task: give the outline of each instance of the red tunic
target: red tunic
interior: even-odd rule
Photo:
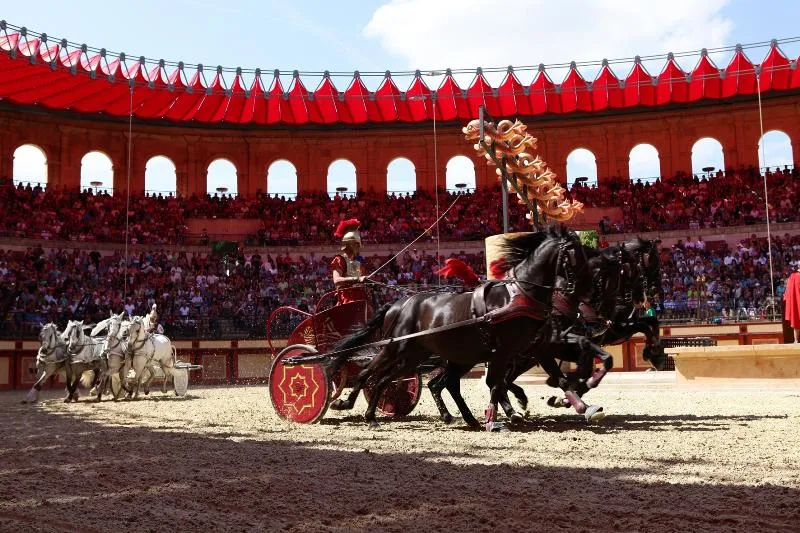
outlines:
[[[348,261],[343,255],[336,255],[331,263],[331,269],[338,272],[342,277],[351,277],[364,275],[363,267],[359,261],[350,261],[351,266],[351,270],[357,269],[357,272],[348,272]],[[366,290],[360,285],[339,289],[337,295],[337,305],[358,301],[368,301]],[[353,264],[357,262],[357,267]]]
[[[786,306],[785,313],[785,319],[790,323],[792,328],[796,329],[800,329],[800,272],[793,272],[788,279],[784,296]]]

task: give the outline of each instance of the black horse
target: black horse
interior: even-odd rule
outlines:
[[[376,424],[375,411],[379,399],[387,385],[405,373],[416,369],[433,356],[461,369],[468,369],[479,363],[489,362],[486,382],[490,389],[490,404],[486,411],[487,429],[492,429],[498,401],[506,397],[506,377],[515,357],[530,351],[532,346],[549,338],[552,334],[551,313],[554,308],[567,315],[576,315],[579,303],[588,300],[591,289],[591,278],[584,249],[575,233],[561,226],[534,233],[508,238],[501,247],[506,280],[483,284],[476,292],[459,294],[421,293],[383,308],[360,330],[341,341],[335,350],[361,346],[380,330],[384,339],[400,339],[385,346],[359,374],[355,386],[347,398],[339,399],[330,406],[334,409],[351,409],[360,391],[369,379],[375,390],[365,414],[366,421],[371,425]],[[479,425],[459,393],[449,389],[467,423],[474,426]],[[406,339],[401,337],[454,324],[452,329]],[[329,362],[333,369],[348,357],[343,355]]]
[[[578,412],[586,411],[579,397],[589,390],[598,386],[605,375],[613,366],[613,359],[598,354],[600,347],[625,342],[637,333],[643,333],[646,337],[643,357],[659,370],[663,369],[666,358],[660,342],[658,318],[643,316],[643,309],[646,303],[661,297],[661,291],[659,241],[651,241],[638,238],[600,251],[587,251],[593,272],[592,305],[598,316],[593,320],[582,320],[574,330],[575,334],[587,338],[582,342],[564,342],[560,345],[535,347],[530,361],[543,365],[548,375],[548,385],[565,389],[564,382],[570,383],[578,398],[568,393],[562,400],[552,396],[548,401],[549,405],[559,407],[574,406]],[[554,358],[577,364],[577,371],[566,376],[554,362]],[[515,384],[510,384],[509,388],[523,407],[527,407],[527,398],[522,388]],[[594,371],[594,355],[599,355],[604,367]],[[519,376],[511,374],[508,378],[511,382]]]
[[[592,291],[590,301],[579,305],[581,317],[577,318],[553,311],[554,326],[551,338],[536,345],[527,353],[513,359],[506,377],[506,386],[516,397],[523,411],[527,410],[528,400],[523,389],[513,381],[538,363],[548,375],[548,385],[564,389],[566,398],[560,400],[553,396],[548,402],[552,406],[573,407],[589,420],[597,420],[603,417],[602,407],[586,405],[580,397],[590,389],[596,387],[613,365],[613,357],[600,346],[623,342],[636,333],[643,332],[647,336],[644,357],[658,369],[663,368],[665,357],[659,341],[659,326],[656,318],[638,316],[647,299],[660,298],[660,280],[658,242],[637,239],[619,245],[601,250],[586,248],[589,269],[592,273]],[[442,419],[449,424],[453,419],[440,396],[445,386],[453,397],[460,397],[460,377],[470,369],[459,367],[450,362],[444,371],[432,378],[428,384]],[[521,421],[522,417],[514,411],[507,397],[500,398],[500,403],[513,423]],[[577,371],[564,375],[560,365],[563,360],[577,364]],[[594,371],[594,358],[599,358],[603,364],[602,368]]]
[[[613,309],[610,313],[611,319],[606,327],[589,335],[590,340],[600,346],[615,345],[626,341],[639,332],[645,335],[645,346],[642,357],[656,369],[662,370],[666,361],[666,356],[660,341],[660,327],[657,317],[644,315],[645,303],[662,299],[660,265],[659,240],[653,241],[637,238],[606,249],[606,253],[614,254],[619,257],[625,271],[631,272],[633,276],[623,276],[624,281],[620,289],[616,294]],[[587,378],[587,368],[581,368],[579,355],[568,349],[559,354],[564,361],[579,362],[578,379],[585,383],[581,395],[597,385],[610,367],[600,369],[591,376]],[[570,398],[559,399],[552,397],[547,402],[553,407],[568,407],[575,404]],[[549,382],[550,386],[557,386],[555,380],[551,377]]]
[[[562,306],[556,306],[551,313],[553,326],[550,337],[535,345],[527,352],[519,355],[512,360],[506,378],[506,386],[516,397],[523,411],[527,409],[528,400],[522,388],[513,382],[521,374],[538,364],[546,371],[573,401],[577,411],[592,421],[602,416],[602,407],[585,405],[580,399],[585,387],[584,380],[562,374],[555,355],[565,351],[575,355],[575,361],[580,368],[592,369],[595,356],[600,358],[609,370],[613,364],[612,356],[587,339],[587,322],[606,322],[600,316],[611,316],[616,300],[616,294],[628,281],[629,273],[622,267],[616,253],[602,252],[592,248],[584,248],[588,268],[592,275],[592,291],[590,300],[578,302],[579,315]],[[454,398],[460,395],[460,380],[470,368],[449,362],[443,371],[431,379],[428,385],[443,422],[450,423],[454,420],[442,400],[442,392],[445,387]],[[520,423],[524,417],[515,412],[507,396],[500,398],[500,403],[512,423]],[[564,278],[560,284],[568,284]]]

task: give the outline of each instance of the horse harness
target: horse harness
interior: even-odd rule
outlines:
[[[134,342],[129,342],[128,352],[132,357],[135,353],[143,348],[150,341],[152,348],[149,352],[144,354],[148,363],[152,360],[155,354],[155,347],[152,342],[153,334],[145,331],[145,336],[138,344]]]
[[[516,267],[509,271],[511,275],[502,280],[492,280],[482,284],[473,291],[471,302],[471,318],[445,325],[396,337],[391,337],[358,346],[345,348],[317,355],[320,361],[330,357],[344,355],[362,350],[382,347],[390,344],[473,325],[477,325],[487,347],[493,351],[496,350],[491,326],[516,318],[524,317],[549,324],[554,311],[570,315],[573,311],[568,299],[575,293],[576,259],[574,243],[562,237],[560,244],[556,267],[556,274],[560,265],[564,272],[566,283],[563,287],[543,285],[518,279],[516,275]],[[508,304],[499,309],[489,310],[485,300],[488,292],[501,285],[507,288],[510,299]],[[536,298],[526,285],[552,291],[560,297],[554,295],[549,305]],[[547,328],[542,326],[532,344],[540,342]],[[314,357],[302,356],[302,362],[316,362]],[[284,360],[284,364],[299,364],[291,357]],[[403,307],[411,301],[412,297],[403,302]],[[391,327],[382,330],[390,331]]]
[[[519,279],[516,274],[516,265],[503,280],[493,280],[483,284],[474,291],[471,304],[473,318],[487,317],[486,323],[491,325],[515,318],[524,317],[550,324],[555,316],[574,316],[574,307],[570,300],[574,296],[576,285],[576,254],[574,243],[566,239],[561,239],[556,264],[556,275],[560,266],[566,281],[564,286],[547,286]],[[499,285],[505,286],[509,296],[509,304],[499,309],[489,311],[486,302],[487,293]],[[491,327],[481,327],[480,331],[485,343],[494,351],[495,341]],[[542,302],[529,287],[538,288],[552,291],[550,304]],[[540,328],[539,332],[532,342],[534,344],[541,341],[546,328]]]

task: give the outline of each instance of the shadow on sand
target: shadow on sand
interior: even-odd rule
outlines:
[[[76,412],[53,414],[44,409],[16,405],[0,421],[3,438],[0,448],[0,529],[18,531],[165,531],[237,531],[260,530],[315,531],[395,531],[442,530],[577,531],[620,530],[661,531],[718,531],[796,530],[800,519],[800,490],[779,486],[745,486],[688,482],[675,484],[635,480],[643,474],[659,474],[634,468],[593,468],[590,461],[576,458],[574,467],[469,464],[464,457],[431,453],[372,453],[368,449],[338,450],[314,444],[252,439],[235,431],[215,435],[190,433],[186,427],[165,428],[115,427],[85,420]],[[612,416],[591,431],[725,430],[718,416]],[[532,421],[527,431],[562,431],[578,424],[565,416]],[[402,425],[423,425],[430,431],[430,420],[411,416]],[[377,437],[391,440],[391,427],[387,424]],[[729,423],[745,423],[749,417],[725,418]],[[341,418],[339,424],[357,423]]]

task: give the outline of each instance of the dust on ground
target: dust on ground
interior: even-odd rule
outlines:
[[[509,432],[490,433],[468,430],[459,420],[449,427],[440,422],[427,390],[415,412],[404,420],[384,420],[376,431],[363,425],[363,400],[351,414],[328,411],[321,424],[301,425],[290,424],[275,416],[265,386],[193,388],[184,399],[156,392],[141,401],[61,403],[61,391],[46,392],[40,405],[21,405],[25,391],[0,393],[0,530],[7,531],[355,531],[645,531],[799,531],[800,525],[800,390],[725,391],[645,390],[608,386],[592,392],[586,398],[604,407],[609,416],[599,425],[589,425],[572,412],[550,408],[543,402],[553,389],[530,384],[531,420]],[[473,412],[482,413],[488,393],[480,380],[464,380],[462,387]]]

